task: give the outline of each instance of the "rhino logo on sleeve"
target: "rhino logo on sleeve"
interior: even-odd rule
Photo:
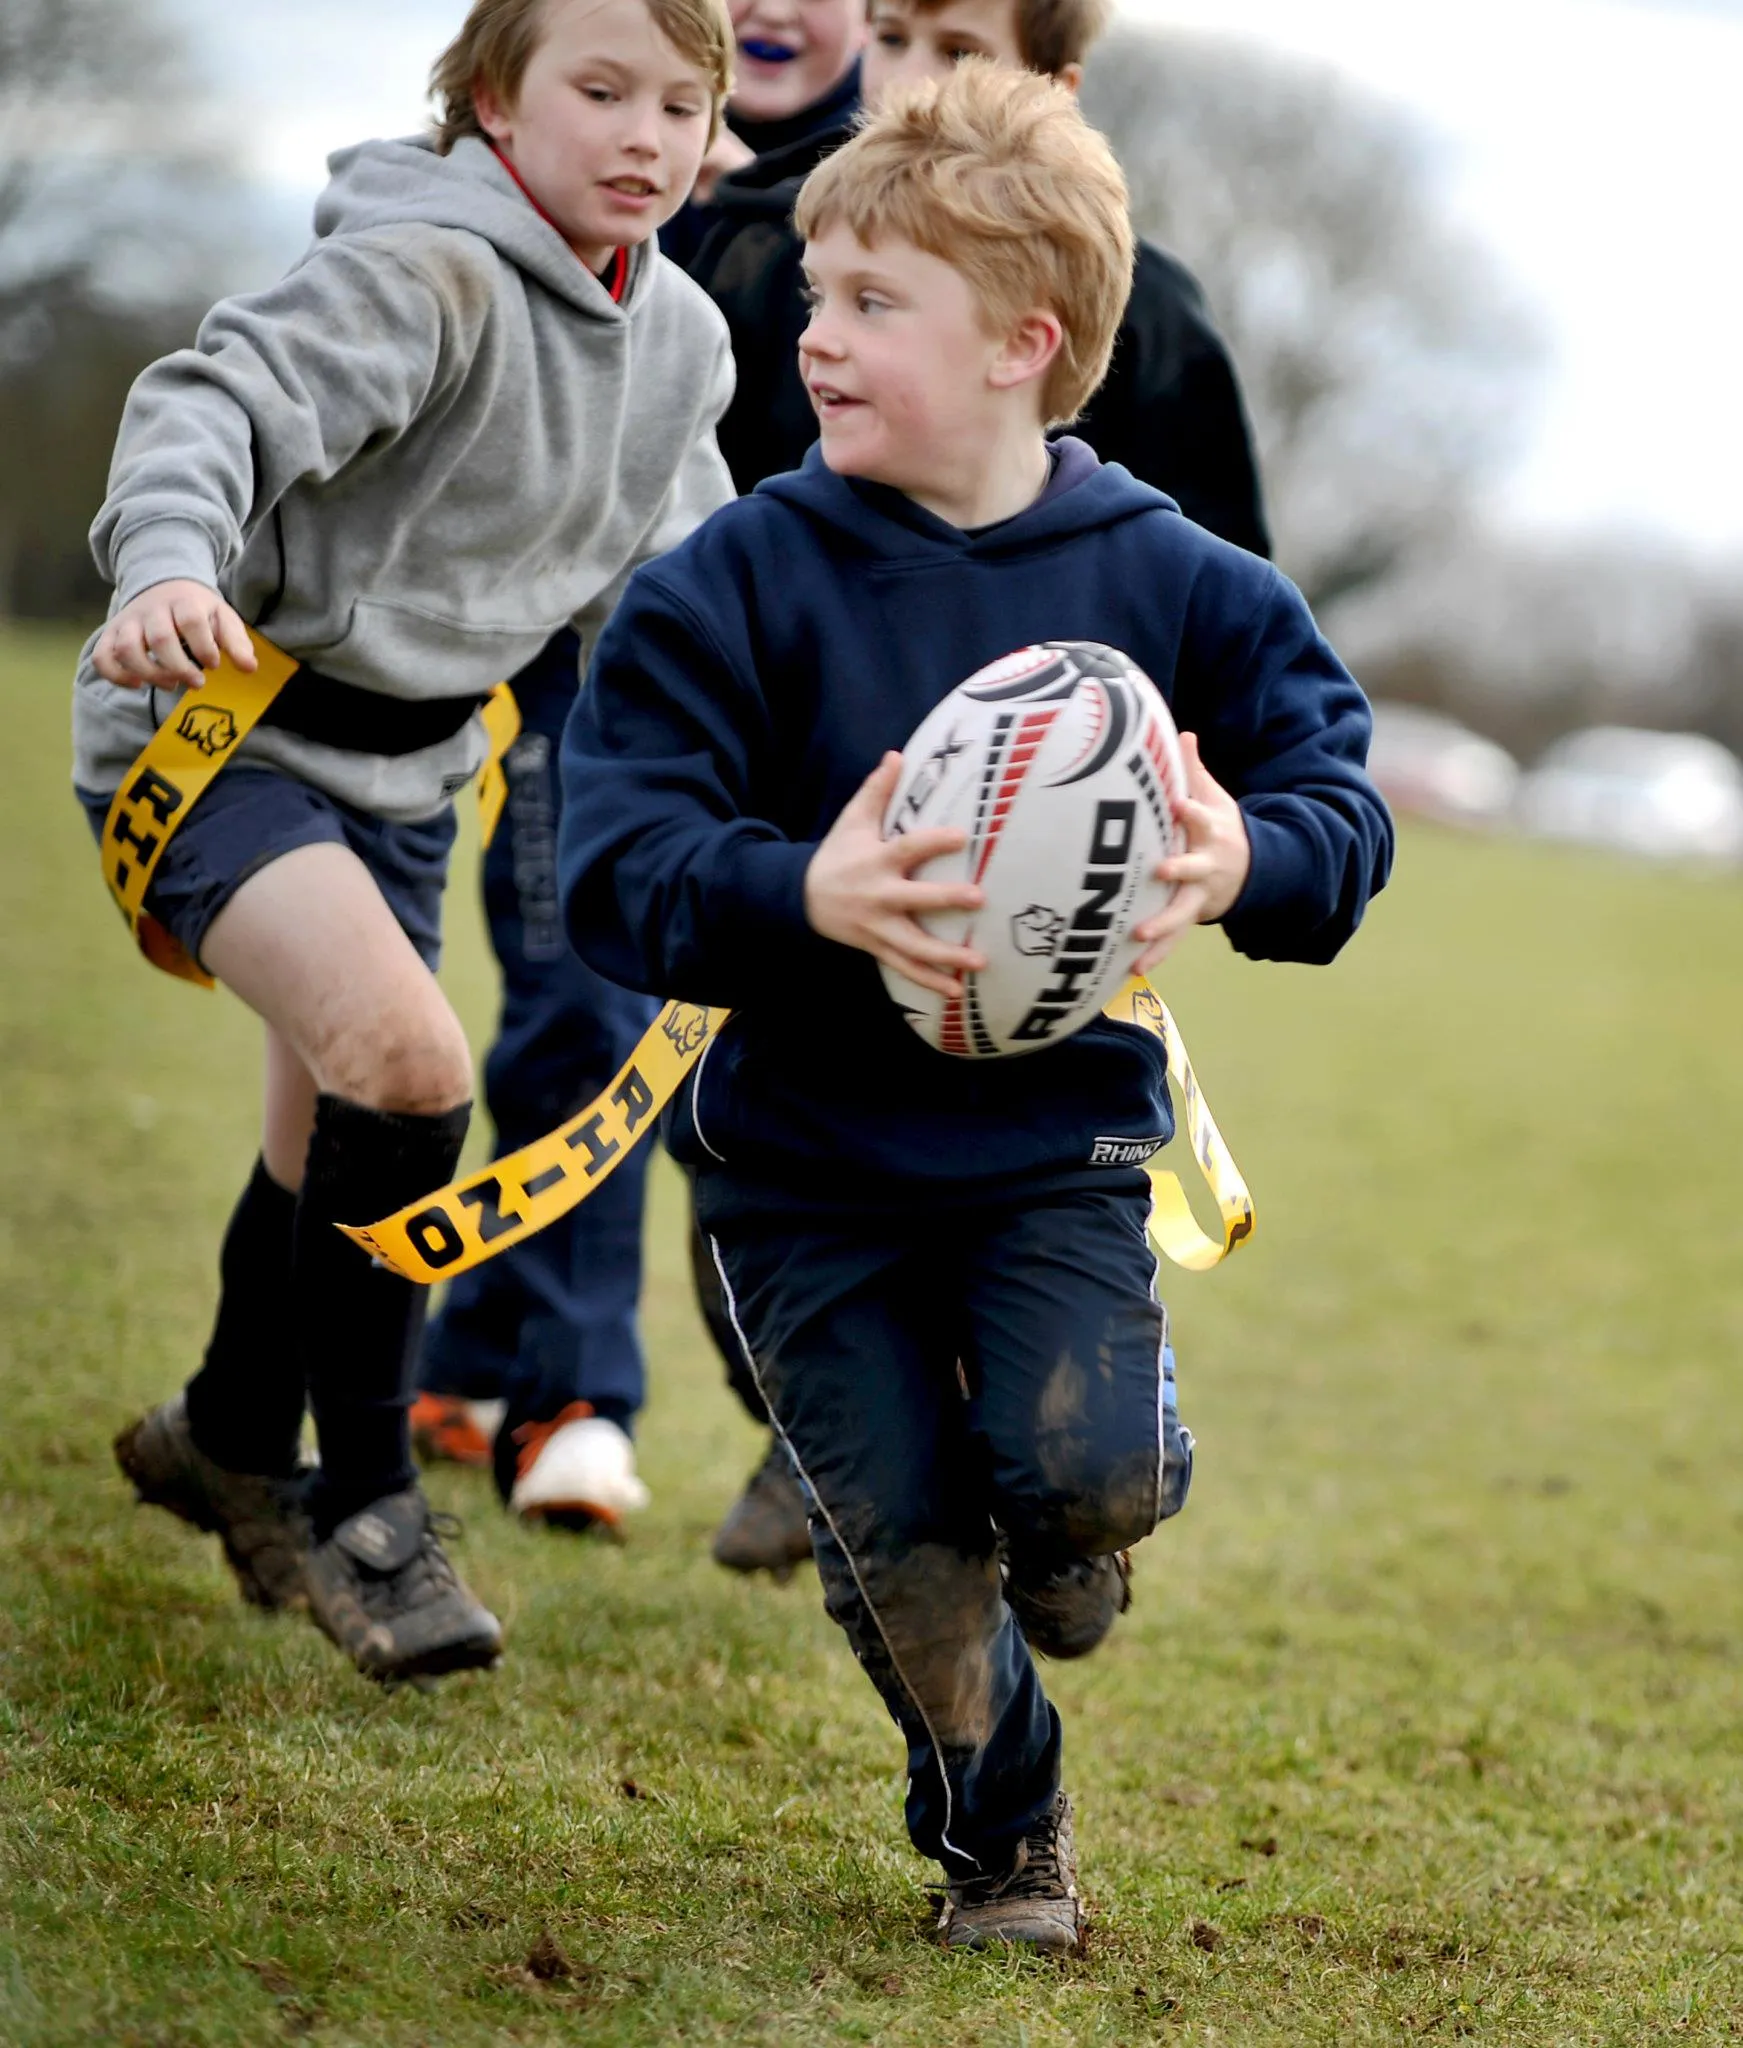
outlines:
[[[195,746],[208,758],[215,758],[225,753],[236,744],[240,736],[234,714],[225,707],[195,702],[184,706],[176,727],[177,735]]]

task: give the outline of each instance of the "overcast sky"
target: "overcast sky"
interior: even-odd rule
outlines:
[[[1127,16],[1235,32],[1332,63],[1419,112],[1441,139],[1448,204],[1488,242],[1538,315],[1553,352],[1540,417],[1505,492],[1503,511],[1538,528],[1610,527],[1635,522],[1673,531],[1709,551],[1743,549],[1743,0],[1154,0],[1122,0]],[[178,0],[199,23],[213,68],[239,99],[259,175],[302,204],[320,187],[326,151],[369,134],[404,133],[422,124],[427,66],[466,11],[451,0]]]

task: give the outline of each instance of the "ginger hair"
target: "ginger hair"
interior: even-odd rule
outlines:
[[[928,81],[892,97],[806,179],[794,214],[797,231],[807,241],[840,224],[869,247],[891,238],[907,241],[950,264],[968,281],[989,332],[1003,335],[1037,307],[1053,312],[1063,327],[1062,345],[1042,384],[1042,404],[1047,426],[1064,425],[1077,415],[1104,378],[1130,290],[1135,248],[1124,177],[1105,138],[1086,122],[1072,93],[1046,76],[969,58],[942,81]]]
[[[555,0],[474,0],[460,30],[432,67],[428,92],[440,111],[432,129],[438,150],[445,155],[465,136],[487,139],[473,103],[476,87],[484,84],[506,107],[515,104],[528,65],[542,38],[546,18]],[[650,17],[669,43],[706,78],[712,98],[710,140],[718,130],[724,103],[731,89],[735,39],[723,0],[646,0]]]

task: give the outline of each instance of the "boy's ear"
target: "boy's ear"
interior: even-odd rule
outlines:
[[[989,381],[998,389],[1014,388],[1044,377],[1058,355],[1063,342],[1063,328],[1058,316],[1050,310],[1037,308],[1022,316],[1009,332],[989,371]]]
[[[1052,74],[1056,81],[1067,89],[1074,96],[1078,95],[1083,77],[1083,66],[1081,62],[1071,61],[1061,66],[1058,71]]]
[[[471,94],[473,110],[480,127],[492,140],[500,142],[505,140],[512,126],[511,114],[493,88],[481,79],[474,83]]]

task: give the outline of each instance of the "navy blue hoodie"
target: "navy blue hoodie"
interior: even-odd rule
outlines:
[[[813,448],[800,470],[769,479],[633,578],[602,637],[564,739],[560,882],[573,946],[594,969],[628,987],[736,1011],[702,1062],[671,1133],[679,1158],[757,1181],[819,1186],[835,1179],[980,1183],[1082,1171],[1099,1137],[1159,1138],[1173,1129],[1160,1046],[1138,1028],[1099,1020],[1064,1043],[1019,1058],[972,1062],[925,1047],[889,1000],[872,957],[818,936],[804,918],[803,875],[817,843],[872,769],[957,683],[994,658],[1039,639],[1089,639],[1121,647],[1155,679],[1214,776],[1240,800],[1253,850],[1250,878],[1224,929],[1253,958],[1327,962],[1349,937],[1391,863],[1391,820],[1364,770],[1370,711],[1294,588],[1273,567],[1183,519],[1170,499],[1068,440],[1053,487],[1020,515],[969,534],[888,488],[835,477]]]

